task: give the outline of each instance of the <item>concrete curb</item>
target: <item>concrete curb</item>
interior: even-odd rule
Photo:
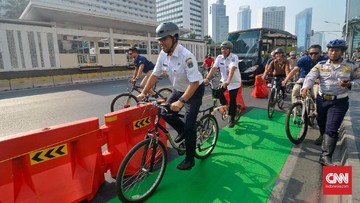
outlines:
[[[340,203],[345,202],[349,203],[354,202],[360,202],[360,195],[358,191],[360,191],[360,185],[355,183],[360,183],[360,170],[359,149],[357,149],[356,142],[358,142],[354,134],[352,126],[352,121],[349,112],[351,110],[350,108],[345,117],[342,125],[340,129],[339,128],[340,134],[340,138],[337,144],[336,150],[333,155],[334,162],[338,162],[340,166],[352,166],[352,195],[322,195],[323,193],[321,190],[320,203]]]
[[[36,88],[64,85],[65,85],[94,82],[108,81],[111,80],[125,79],[132,76],[134,70],[124,70],[122,71],[114,71],[94,73],[71,74],[67,75],[62,75],[46,76],[38,77],[20,78],[5,80],[0,80],[0,91],[7,91],[27,89]]]

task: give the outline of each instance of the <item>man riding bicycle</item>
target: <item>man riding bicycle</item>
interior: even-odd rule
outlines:
[[[295,103],[300,95],[300,90],[304,81],[306,76],[315,65],[319,62],[327,59],[327,57],[323,56],[321,56],[322,51],[321,50],[321,46],[319,45],[311,45],[308,51],[308,55],[301,57],[296,66],[289,74],[282,83],[282,86],[285,86],[288,81],[298,72],[299,72],[299,78],[297,81],[298,84],[295,84],[292,91],[292,103]],[[320,130],[320,132],[322,132],[319,137],[315,140],[315,145],[320,145],[322,141],[322,135],[324,131],[325,130]],[[319,85],[315,85],[311,88],[313,89],[312,94],[312,96],[316,99],[316,95],[318,91]],[[316,111],[316,105],[315,107],[315,113]]]
[[[137,49],[136,47],[133,47],[129,48],[129,55],[133,58],[135,67],[135,70],[133,75],[132,82],[135,84],[138,79],[141,78],[142,73],[146,74],[145,75],[139,86],[140,88],[144,88],[144,87],[148,80],[154,68],[154,64],[145,57],[144,56],[139,54]],[[152,95],[156,94],[151,90],[150,89],[150,94]]]
[[[180,31],[177,25],[171,22],[166,22],[159,25],[156,30],[156,38],[162,50],[159,55],[154,70],[144,88],[141,94],[137,96],[138,100],[141,101],[154,85],[160,76],[164,74],[167,74],[174,88],[172,94],[168,97],[167,102],[170,103],[170,108],[169,112],[162,111],[162,116],[167,123],[173,127],[177,131],[178,135],[174,141],[178,143],[185,139],[186,155],[185,159],[176,167],[180,170],[189,170],[195,165],[194,156],[195,158],[196,140],[196,128],[195,124],[200,107],[202,103],[202,99],[205,89],[202,76],[199,71],[195,56],[187,49],[178,43],[179,35]],[[176,114],[184,107],[185,109],[185,123]]]
[[[210,53],[208,54],[207,54],[206,58],[204,58],[202,66],[203,65],[205,69],[205,70],[209,71],[213,65],[214,63],[214,57],[213,59]]]
[[[241,77],[240,72],[238,66],[238,56],[230,52],[234,45],[229,41],[223,41],[220,46],[222,54],[217,56],[215,63],[213,67],[210,71],[207,77],[204,81],[206,84],[209,80],[214,75],[216,71],[220,70],[221,74],[222,90],[219,96],[220,102],[222,105],[226,105],[227,102],[223,93],[227,88],[229,91],[230,96],[229,113],[230,117],[229,124],[229,128],[233,128],[235,124],[236,104],[236,100],[238,91],[241,85]]]
[[[274,60],[272,60],[262,76],[262,78],[264,81],[268,73],[272,73],[273,77],[276,77],[278,81],[279,82],[280,82],[289,74],[290,70],[289,63],[285,57],[283,55],[283,49],[279,48],[278,47],[275,51],[275,56]],[[284,100],[286,96],[285,92],[285,88],[282,86],[280,89],[282,93],[283,98]]]

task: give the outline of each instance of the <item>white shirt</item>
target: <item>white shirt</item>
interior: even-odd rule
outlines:
[[[241,85],[241,77],[240,72],[238,67],[239,59],[238,61],[238,56],[232,53],[230,53],[228,57],[225,59],[223,55],[218,55],[214,63],[214,67],[219,68],[221,73],[221,82],[223,82],[227,81],[229,74],[231,68],[235,68],[235,70],[232,78],[229,85],[227,87],[228,90],[236,89],[240,87]]]
[[[203,81],[202,76],[198,69],[198,65],[195,56],[188,50],[178,43],[175,49],[171,56],[169,56],[163,51],[161,51],[158,58],[152,74],[158,77],[164,75],[169,78],[173,86],[176,90],[181,92],[185,92],[190,83],[198,81],[200,85]]]

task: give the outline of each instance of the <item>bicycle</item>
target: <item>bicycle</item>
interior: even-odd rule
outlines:
[[[275,105],[277,104],[279,109],[281,109],[282,111],[284,102],[283,100],[283,96],[280,90],[281,83],[280,78],[276,77],[268,77],[268,81],[270,78],[271,82],[267,85],[272,89],[270,89],[270,93],[268,101],[268,118],[271,120],[275,109]]]
[[[153,101],[152,106],[157,108],[157,115],[156,113],[154,128],[148,131],[144,140],[136,144],[127,154],[121,164],[117,174],[116,181],[117,194],[120,200],[124,202],[142,202],[149,198],[159,185],[166,170],[167,156],[167,152],[164,144],[159,138],[159,131],[161,131],[165,134],[173,148],[178,151],[179,154],[184,154],[186,150],[182,141],[179,145],[176,145],[168,130],[163,126],[159,122],[161,111],[163,110],[167,111],[169,104],[164,104],[163,101]],[[195,157],[199,159],[204,159],[208,157],[216,146],[218,135],[218,124],[216,118],[210,114],[205,114],[196,121],[197,129],[197,140]],[[203,111],[209,111],[207,109]]]
[[[131,93],[135,91],[139,94],[141,93],[140,86],[136,85],[130,78],[129,80],[127,90],[129,92],[117,95],[112,101],[110,110],[113,112],[116,110],[127,108],[133,106],[135,106],[138,102],[137,97]],[[155,94],[153,97],[156,98],[166,99],[172,92],[173,91],[169,88],[162,88],[156,92],[156,88],[157,82],[156,83],[152,89]],[[149,98],[147,97],[146,99],[145,97],[145,101]]]
[[[292,104],[292,105],[286,116],[286,122],[285,127],[287,136],[290,141],[295,144],[299,144],[305,139],[309,125],[312,126],[316,117],[315,110],[315,105],[316,105],[310,93],[309,92],[305,99],[300,96],[298,97],[298,101]]]
[[[221,117],[223,121],[227,120],[229,117],[229,106],[227,105],[217,105],[217,102],[221,93],[221,91],[220,89],[222,85],[221,82],[218,86],[218,88],[215,88],[211,80],[208,84],[210,86],[212,91],[213,107],[212,112],[208,112],[211,113],[214,115],[214,112],[217,111],[221,114]],[[236,111],[234,119],[236,124],[239,120],[241,115],[242,109],[242,107],[240,103],[236,105]]]

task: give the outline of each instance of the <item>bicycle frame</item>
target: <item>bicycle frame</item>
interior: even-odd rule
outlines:
[[[157,143],[159,139],[158,139],[160,134],[159,131],[159,129],[165,134],[170,143],[173,148],[180,152],[185,152],[185,148],[180,147],[180,144],[178,147],[175,143],[169,132],[165,127],[160,124],[161,114],[161,110],[163,109],[167,110],[162,106],[157,106],[158,109],[157,112],[155,119],[154,128],[149,130],[146,136],[146,138],[154,139],[155,138]],[[179,117],[182,117],[184,115],[179,115]],[[155,136],[154,135],[155,133]]]

